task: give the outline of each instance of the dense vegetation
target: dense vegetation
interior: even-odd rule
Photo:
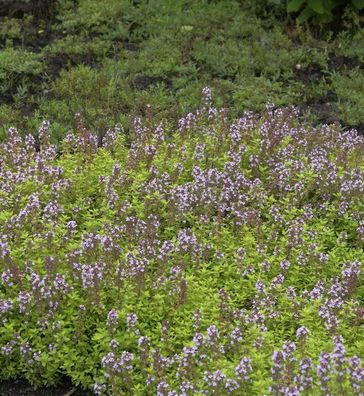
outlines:
[[[350,7],[341,10],[340,25],[333,30],[324,30],[319,26],[308,27],[296,25],[293,17],[286,14],[285,1],[268,0],[247,1],[229,0],[220,1],[154,0],[146,1],[104,0],[101,8],[99,0],[37,0],[3,0],[0,9],[1,22],[0,27],[0,137],[4,137],[9,126],[15,126],[26,133],[36,130],[44,119],[51,120],[53,140],[59,141],[75,126],[74,113],[82,112],[86,124],[100,135],[120,121],[127,129],[134,117],[144,114],[147,103],[152,104],[156,118],[177,117],[197,107],[201,89],[206,85],[212,86],[218,105],[228,107],[232,116],[239,116],[243,109],[262,111],[268,100],[278,105],[299,105],[306,119],[328,123],[338,120],[344,125],[363,130],[364,116],[363,40],[362,17]],[[4,3],[11,7],[5,12]]]
[[[318,24],[328,23],[334,21],[336,13],[336,19],[340,20],[343,8],[348,7],[358,11],[364,8],[364,0],[286,0],[288,1],[280,0],[270,0],[277,4],[286,5],[287,12],[299,12],[297,20],[302,23],[303,22],[309,20]]]
[[[262,118],[248,112],[231,124],[226,120],[226,110],[212,107],[210,89],[204,88],[202,108],[178,120],[178,128],[153,123],[153,110],[149,106],[146,120],[135,118],[132,131],[126,136],[120,127],[107,132],[99,149],[96,135],[88,130],[79,115],[77,129],[63,140],[61,156],[49,141],[49,125],[45,121],[39,130],[40,152],[31,134],[23,142],[16,128],[10,129],[6,140],[0,147],[1,226],[0,347],[1,378],[23,375],[34,384],[52,384],[65,372],[77,384],[95,389],[96,394],[165,395],[263,395],[334,394],[361,395],[364,390],[364,368],[360,358],[364,350],[362,263],[364,259],[364,207],[362,197],[364,189],[364,139],[353,130],[341,132],[335,125],[304,129],[298,122],[295,108],[277,109],[269,106]]]
[[[211,1],[153,0],[145,1],[113,0],[90,0],[0,0],[0,380],[24,377],[35,386],[58,384],[64,377],[98,395],[156,395],[160,396],[219,395],[364,395],[364,293],[363,273],[364,248],[364,139],[357,131],[364,131],[364,98],[362,0],[338,1],[305,0]],[[296,17],[311,24],[295,24]]]

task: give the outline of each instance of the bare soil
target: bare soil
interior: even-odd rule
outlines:
[[[69,379],[65,378],[59,386],[53,387],[49,387],[39,388],[36,390],[24,379],[15,380],[11,380],[0,382],[0,395],[3,396],[91,396],[95,395],[92,392],[79,389],[73,386]]]

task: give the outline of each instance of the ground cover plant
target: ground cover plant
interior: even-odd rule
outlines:
[[[243,108],[262,112],[267,101],[272,101],[278,105],[296,105],[305,110],[302,114],[310,121],[328,123],[338,120],[344,125],[363,130],[364,120],[362,93],[363,85],[363,17],[353,9],[353,4],[360,6],[359,1],[350,1],[349,7],[334,7],[341,12],[340,26],[332,30],[315,26],[295,25],[295,14],[286,15],[286,1],[269,0],[226,0],[222,1],[160,0],[139,1],[119,0],[104,0],[101,8],[99,0],[17,1],[3,0],[0,4],[0,139],[4,138],[9,127],[15,126],[25,133],[36,129],[43,118],[52,121],[52,142],[60,141],[74,125],[74,113],[81,112],[89,126],[100,135],[117,123],[126,123],[144,112],[148,103],[153,105],[155,118],[175,118],[192,110],[198,106],[200,90],[207,84],[214,88],[217,104],[231,109],[230,115],[240,116]],[[304,8],[320,1],[299,2]]]
[[[364,0],[288,0],[288,1],[272,0],[266,2],[277,5],[285,6],[288,13],[294,13],[299,12],[297,20],[302,23],[308,20],[316,24],[320,24],[332,22],[335,18],[339,20],[339,24],[342,16],[343,7],[351,8],[358,11],[364,8]]]
[[[145,119],[135,118],[131,130],[126,132],[118,125],[108,131],[101,142],[87,127],[79,113],[76,118],[76,129],[62,140],[60,152],[50,141],[50,124],[44,120],[39,130],[39,142],[29,133],[24,140],[15,128],[10,128],[5,141],[0,147],[0,321],[0,377],[5,379],[23,376],[35,385],[54,384],[65,374],[76,384],[91,389],[98,395],[332,395],[361,395],[364,391],[364,367],[361,359],[364,351],[364,288],[362,274],[364,231],[364,139],[354,130],[344,130],[337,126],[302,127],[295,108],[278,108],[268,104],[262,117],[248,111],[230,124],[226,109],[213,107],[210,88],[204,88],[200,108],[173,123],[155,123],[152,106],[147,107]]]

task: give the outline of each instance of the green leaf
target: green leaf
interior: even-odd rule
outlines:
[[[192,31],[194,27],[190,25],[185,25],[183,26],[182,26],[180,30],[182,31],[180,32],[190,32]]]
[[[103,340],[108,337],[108,334],[106,330],[99,330],[98,332],[93,335],[92,340],[95,341],[99,341]]]
[[[299,10],[302,6],[304,4],[305,0],[292,0],[287,3],[287,12],[290,13],[299,11]]]
[[[352,3],[355,7],[356,8],[359,10],[363,9],[364,7],[364,0],[352,0]]]
[[[316,13],[311,9],[308,7],[306,7],[300,14],[297,19],[298,22],[301,23],[305,22],[306,21]]]
[[[325,6],[324,8],[323,0],[308,0],[308,4],[310,8],[314,11],[319,14],[324,14],[325,12]]]

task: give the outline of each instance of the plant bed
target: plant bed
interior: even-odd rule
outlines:
[[[72,396],[90,396],[94,393],[87,391],[77,389],[73,387],[70,381],[64,380],[62,385],[51,387],[44,388],[42,387],[35,390],[25,379],[18,380],[11,380],[0,382],[0,394],[3,396]]]
[[[37,142],[31,134],[23,140],[16,128],[11,128],[4,143],[0,145],[0,357],[2,379],[23,376],[36,386],[58,382],[64,373],[73,382],[100,395],[139,395],[214,394],[223,395],[346,394],[360,395],[364,390],[364,366],[361,358],[364,344],[363,317],[364,207],[364,138],[354,130],[343,130],[337,124],[308,127],[301,124],[295,107],[279,108],[269,104],[261,116],[248,112],[229,123],[226,110],[213,107],[211,89],[203,88],[201,106],[194,112],[165,124],[155,122],[152,106],[148,106],[145,119],[135,118],[129,130],[125,132],[119,125],[107,131],[101,142],[78,113],[74,131],[68,134],[59,149],[50,142],[50,124],[44,120],[39,130]]]

